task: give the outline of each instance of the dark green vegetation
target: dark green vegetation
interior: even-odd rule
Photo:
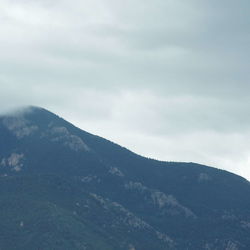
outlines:
[[[250,249],[250,186],[248,181],[236,175],[220,170],[192,163],[161,162],[144,158],[111,142],[83,131],[48,111],[38,108],[31,108],[22,113],[0,117],[0,249],[69,250],[129,250],[198,249],[224,250]]]

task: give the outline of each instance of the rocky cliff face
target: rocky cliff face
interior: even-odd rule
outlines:
[[[3,227],[0,233],[0,249],[37,249],[73,249],[130,249],[143,250],[178,249],[225,249],[230,250],[250,248],[250,186],[248,181],[236,175],[220,170],[192,163],[161,162],[144,158],[128,150],[102,138],[90,134],[75,127],[61,118],[44,109],[32,107],[19,113],[0,117],[0,205]]]

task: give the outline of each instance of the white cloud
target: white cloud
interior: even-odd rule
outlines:
[[[37,1],[23,0],[19,1],[1,0],[0,5],[0,55],[0,107],[2,111],[16,106],[28,104],[43,106],[64,116],[84,129],[111,139],[140,153],[160,159],[194,161],[225,168],[249,177],[248,167],[249,163],[248,153],[249,121],[248,111],[250,105],[248,95],[250,89],[248,68],[249,52],[249,1],[200,1],[196,0],[182,1],[178,0],[136,1],[95,0],[53,1],[49,0]]]

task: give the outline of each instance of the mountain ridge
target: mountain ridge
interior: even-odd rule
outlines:
[[[69,238],[62,236],[60,230],[53,237],[64,244],[69,246],[70,239],[74,239],[73,249],[100,249],[97,245],[91,244],[85,236],[86,245],[77,235],[73,228],[83,228],[84,221],[96,230],[88,232],[89,238],[97,237],[99,242],[110,249],[134,249],[138,250],[177,249],[185,249],[189,247],[193,249],[249,249],[250,241],[247,236],[250,232],[250,202],[248,198],[250,187],[249,183],[246,179],[226,171],[194,163],[174,162],[165,162],[146,158],[136,154],[129,150],[101,137],[91,134],[76,127],[62,118],[45,109],[31,106],[28,112],[19,113],[19,116],[0,116],[0,186],[7,180],[22,190],[27,190],[26,185],[38,191],[30,194],[20,193],[20,197],[25,197],[32,204],[32,199],[42,193],[46,193],[45,198],[40,198],[39,202],[45,204],[50,200],[62,209],[61,217],[65,216],[72,226]],[[66,198],[68,191],[63,189],[61,183],[72,188],[71,195],[76,196],[82,202],[74,201],[77,207],[69,205],[73,200]],[[42,192],[39,182],[28,184],[27,179],[44,180],[46,189]],[[46,249],[57,249],[53,242],[46,238],[48,245]],[[65,200],[57,198],[54,193],[59,188],[60,194]],[[56,226],[61,221],[53,220]],[[75,216],[68,218],[68,212]],[[114,240],[106,242],[107,237]],[[41,230],[33,227],[32,231]],[[38,209],[37,205],[33,205],[34,209]],[[57,212],[53,208],[50,213]],[[64,223],[63,228],[68,227]],[[80,199],[82,194],[85,198]]]
[[[94,136],[120,147],[132,153],[141,157],[146,158],[150,160],[159,162],[164,163],[176,163],[193,164],[202,167],[206,167],[215,169],[229,173],[240,177],[248,181],[246,178],[236,173],[231,172],[227,170],[208,165],[190,161],[167,161],[154,158],[148,157],[144,155],[141,155],[133,151],[128,148],[123,146],[116,142],[112,142],[112,141],[96,134],[90,133],[77,126],[76,127],[73,123],[69,122],[62,117],[52,112],[45,108],[39,107],[40,106],[27,105],[29,106],[24,106],[20,108],[12,109],[12,111],[6,112],[3,114],[0,113],[0,118],[2,117],[6,117],[10,116],[14,117],[17,116],[21,116],[34,112],[38,112],[43,113],[47,115],[50,114],[50,116],[55,116],[65,122],[69,123],[75,129],[80,130],[87,134]]]

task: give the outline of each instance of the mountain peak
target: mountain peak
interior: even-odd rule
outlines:
[[[54,241],[46,241],[52,249],[113,249],[121,250],[134,249],[138,250],[193,249],[249,249],[250,219],[249,213],[250,207],[249,195],[250,191],[250,186],[244,179],[227,172],[191,163],[160,162],[139,156],[109,141],[81,130],[58,116],[43,108],[32,106],[28,106],[10,114],[0,117],[0,207],[7,207],[5,197],[9,198],[9,207],[13,209],[13,199],[16,203],[16,210],[9,219],[14,221],[11,228],[7,220],[0,215],[0,219],[6,223],[2,231],[6,228],[16,229],[16,221],[35,235],[41,235],[41,243],[50,233],[42,234],[44,228],[51,228],[51,222],[38,218],[45,223],[46,227],[32,229],[28,227],[36,223],[30,222],[30,217],[23,213],[21,218],[19,214],[19,208],[23,208],[23,204],[29,204],[28,208],[34,219],[38,210],[43,203],[41,214],[46,210],[48,215],[55,219],[56,229],[52,228],[52,232],[62,229],[63,231],[56,233]],[[79,243],[86,231],[92,236],[107,235],[114,246],[105,248],[97,245],[92,248]],[[54,247],[53,243],[61,241],[60,234],[67,245],[75,239],[77,247],[59,245]],[[24,249],[37,249],[37,237],[33,236],[35,244]],[[17,242],[16,238],[7,236],[5,242],[10,238],[12,242]],[[0,241],[0,249],[16,249],[7,246],[3,247]],[[23,242],[17,243],[18,249],[23,249]],[[24,236],[16,234],[18,239]],[[61,216],[55,216],[59,211]],[[29,203],[23,202],[28,198]],[[70,224],[73,227],[68,230]],[[95,244],[95,240],[90,241]],[[71,238],[67,237],[72,234]]]
[[[62,120],[59,116],[42,107],[29,105],[30,106],[25,106],[13,109],[0,115],[0,119],[5,120],[10,120],[18,122],[19,121],[25,121],[25,123],[41,125],[43,127],[44,124],[48,124],[51,122],[59,119]]]
[[[11,113],[0,118],[0,124],[12,135],[19,140],[30,138],[31,142],[38,140],[37,143],[39,144],[41,140],[48,140],[50,145],[56,142],[61,144],[75,151],[88,151],[89,147],[83,142],[83,140],[72,131],[72,125],[55,114],[43,108],[39,107],[32,106],[28,106]]]

